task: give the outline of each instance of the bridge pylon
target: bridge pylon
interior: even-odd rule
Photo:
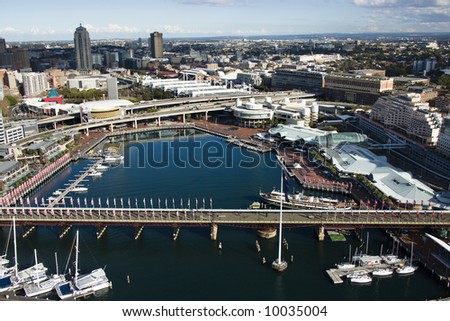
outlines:
[[[215,223],[214,222],[211,226],[211,235],[210,233],[211,239],[212,241],[216,241],[217,240],[218,230],[218,225]]]
[[[325,227],[322,225],[318,227],[318,237],[319,241],[324,241],[325,237]]]
[[[59,236],[60,239],[64,237],[70,230],[72,227],[72,225],[68,225],[70,226],[62,226],[61,229],[61,234]]]

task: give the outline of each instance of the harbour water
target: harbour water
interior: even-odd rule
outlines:
[[[99,241],[96,237],[96,227],[75,227],[64,239],[59,239],[60,227],[39,227],[26,238],[20,238],[18,245],[20,266],[25,267],[32,264],[34,248],[38,249],[39,258],[54,272],[54,251],[58,252],[61,270],[71,247],[76,228],[80,230],[80,264],[81,273],[106,265],[106,272],[113,285],[113,289],[98,293],[93,300],[328,300],[423,300],[449,296],[449,290],[445,288],[422,267],[412,276],[375,279],[368,285],[355,285],[348,282],[338,285],[332,283],[325,271],[347,255],[349,242],[354,249],[362,245],[353,233],[343,242],[332,242],[328,237],[322,242],[318,241],[315,230],[311,228],[287,229],[283,233],[289,245],[283,256],[289,263],[288,269],[280,275],[272,270],[270,264],[277,257],[277,239],[258,239],[255,230],[220,226],[217,241],[211,241],[209,228],[181,228],[178,240],[173,240],[173,227],[146,227],[140,238],[135,240],[135,227],[110,227]],[[195,208],[195,198],[201,208],[205,197],[205,207],[220,208],[245,208],[258,198],[259,189],[266,191],[279,186],[280,172],[274,157],[269,154],[255,156],[236,147],[227,146],[226,142],[216,137],[201,135],[188,140],[184,149],[177,149],[168,143],[174,139],[148,138],[127,142],[124,146],[125,161],[122,165],[108,169],[100,178],[91,178],[82,184],[89,188],[86,194],[74,194],[76,207],[77,197],[83,204],[85,196],[90,203],[92,198],[97,206],[99,197],[104,207],[107,196],[111,206],[115,197],[119,208],[119,198],[123,198],[126,207],[129,197],[131,206],[142,207],[146,198],[146,206],[150,208],[150,198],[155,208],[159,199],[163,208],[167,197],[168,207],[188,207]],[[173,164],[174,156],[179,151],[181,159],[193,152],[201,161],[205,154],[205,144],[217,149],[223,148],[225,155],[234,155],[219,166],[178,167]],[[29,198],[47,199],[56,189],[62,188],[91,161],[86,160],[71,164]],[[370,230],[369,253],[378,254],[382,243],[385,250],[392,248],[392,243],[382,230]],[[161,168],[150,167],[138,168],[140,157],[151,155],[155,159],[163,159],[165,144],[168,148],[168,166]],[[9,230],[3,227],[0,231],[0,246],[5,245]],[[242,167],[242,160],[260,159],[249,168]],[[201,147],[192,149],[187,147],[198,142]],[[261,247],[261,253],[256,250],[256,239]],[[268,263],[262,264],[263,256]],[[220,241],[223,249],[217,248]]]

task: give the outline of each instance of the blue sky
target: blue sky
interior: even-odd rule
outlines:
[[[81,23],[88,29],[92,39],[125,38],[147,38],[150,32],[157,31],[163,32],[164,37],[212,36],[216,35],[233,36],[326,33],[395,32],[450,32],[450,0],[266,0],[116,0],[38,1],[23,0],[6,2],[2,7],[2,15],[0,21],[0,36],[9,41],[50,40],[71,40],[76,27]]]

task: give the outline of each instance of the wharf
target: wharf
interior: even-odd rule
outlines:
[[[390,267],[389,266],[388,264],[377,264],[379,265],[369,266],[358,266],[354,268],[348,269],[341,269],[333,268],[326,270],[326,272],[331,279],[334,284],[341,284],[344,282],[342,278],[346,276],[348,274],[354,271],[366,271],[369,273],[377,269]]]
[[[82,175],[81,175],[64,190],[61,194],[56,197],[53,201],[49,202],[48,207],[51,208],[55,206],[57,204],[70,192],[88,176],[89,172],[89,170],[85,170],[87,171],[84,171]],[[90,167],[94,168],[102,163],[103,161],[101,158],[100,160],[96,160],[98,161]]]

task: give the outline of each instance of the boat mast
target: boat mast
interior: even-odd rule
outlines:
[[[282,209],[283,199],[283,166],[281,166],[281,186],[280,191],[281,189],[280,198],[280,211],[279,230],[279,239],[278,258],[278,263],[281,264],[282,240],[282,218],[283,213]]]
[[[55,252],[55,259],[56,271],[56,275],[59,275],[58,260],[57,256],[57,252]]]
[[[349,263],[351,263],[352,256],[351,255],[351,244],[349,244]]]
[[[366,255],[368,255],[368,251],[369,241],[369,232],[367,232],[366,245]]]
[[[18,277],[18,265],[17,248],[16,232],[15,217],[14,215],[13,217],[13,228],[14,252],[14,262],[15,260],[14,266],[15,272],[15,276]]]
[[[76,236],[76,244],[75,261],[75,273],[74,282],[75,286],[77,286],[78,270],[78,262],[79,244],[79,232],[77,229]]]

